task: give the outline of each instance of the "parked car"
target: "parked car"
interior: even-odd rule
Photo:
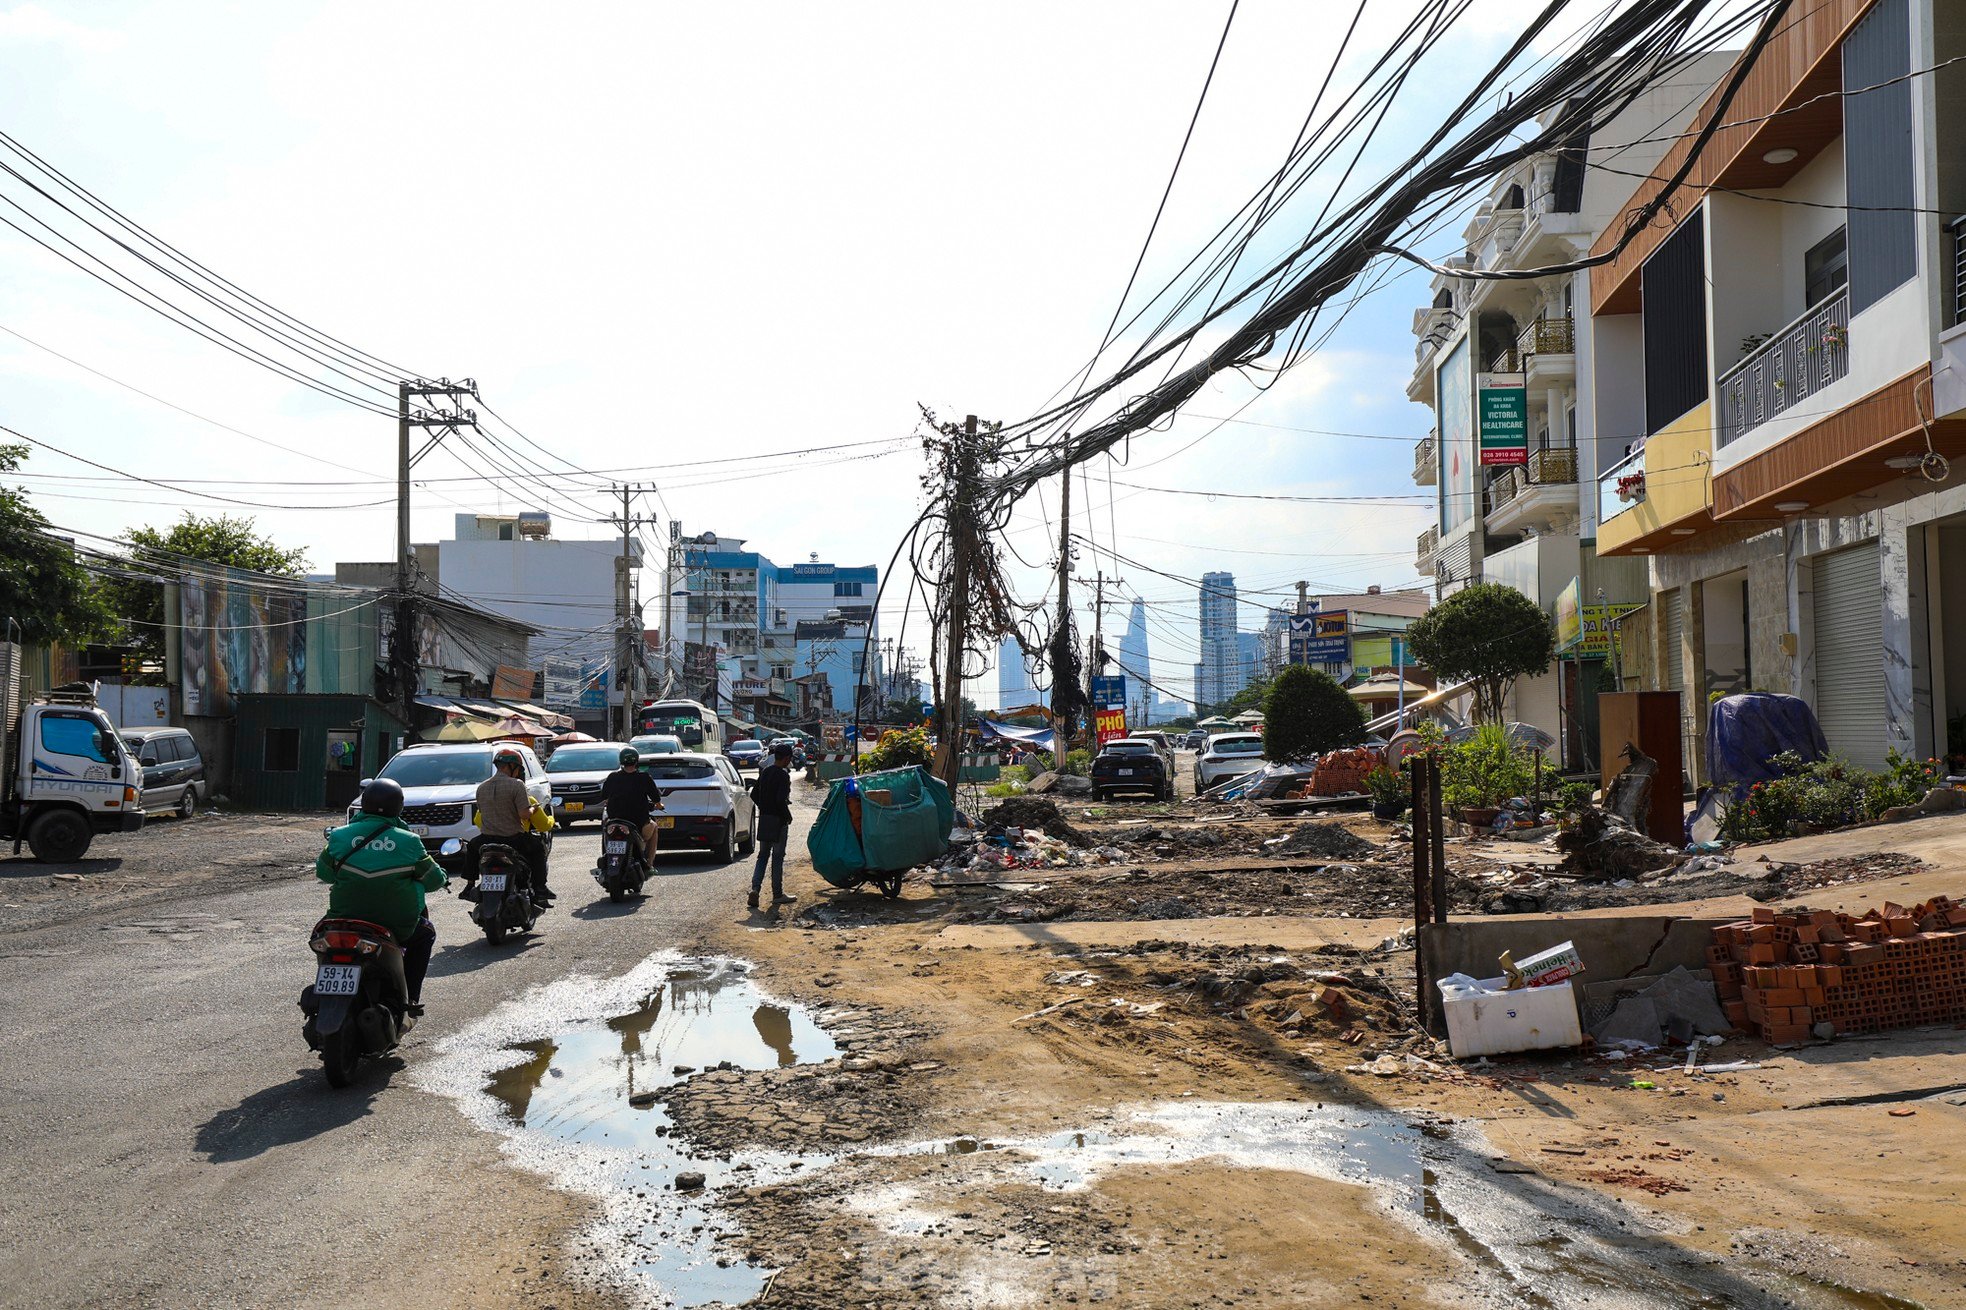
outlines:
[[[562,825],[569,827],[584,819],[600,820],[601,814],[600,791],[603,780],[619,767],[619,755],[625,744],[616,741],[562,745],[547,761],[545,767],[553,798],[561,803],[556,815]]]
[[[1257,732],[1224,732],[1210,738],[1205,749],[1197,758],[1194,771],[1197,793],[1202,792],[1223,782],[1263,768],[1266,762],[1263,755],[1263,737]]]
[[[1195,751],[1201,751],[1207,744],[1208,736],[1205,730],[1198,728],[1193,728],[1186,734],[1185,745],[1188,750]]]
[[[792,768],[805,768],[808,762],[804,741],[795,737],[785,736],[772,739],[767,745],[768,753],[775,753],[779,745],[789,746],[793,751]]]
[[[1146,792],[1163,801],[1174,799],[1174,787],[1171,763],[1152,741],[1134,738],[1123,738],[1108,743],[1091,763],[1090,778],[1094,800],[1102,800],[1117,794]]]
[[[746,785],[730,759],[687,751],[653,757],[644,767],[663,793],[664,809],[653,817],[658,830],[658,849],[707,849],[727,863],[753,850],[756,839],[756,808]]]
[[[730,743],[726,748],[726,757],[740,769],[756,769],[762,764],[766,753],[765,743],[754,739],[743,739]]]
[[[462,857],[442,855],[441,848],[451,838],[467,843],[479,833],[474,820],[476,787],[492,774],[494,754],[507,750],[515,751],[523,761],[522,779],[529,793],[543,805],[552,805],[552,788],[543,767],[530,747],[503,741],[479,743],[419,743],[408,746],[385,763],[377,776],[396,781],[406,792],[402,819],[423,841],[427,851],[441,863],[454,867]],[[358,814],[358,806],[350,805],[349,822]]]
[[[1169,778],[1175,775],[1176,761],[1172,745],[1168,741],[1164,733],[1152,732],[1136,732],[1130,734],[1123,740],[1144,741],[1150,744],[1163,761]]]
[[[210,791],[203,760],[190,733],[183,728],[158,728],[120,734],[131,755],[136,758],[142,772],[141,809],[153,816],[173,809],[180,818],[190,818],[195,812],[199,799]]]
[[[633,737],[629,743],[644,757],[656,755],[683,752],[685,747],[680,738],[672,734],[646,734]]]
[[[1171,755],[1176,747],[1166,732],[1158,730],[1139,730],[1129,733],[1129,737],[1135,739],[1143,739],[1153,741],[1160,750]]]

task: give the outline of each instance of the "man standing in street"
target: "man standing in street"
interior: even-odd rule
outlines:
[[[789,767],[794,752],[789,744],[780,744],[773,750],[773,763],[760,770],[751,789],[758,814],[757,851],[748,904],[749,909],[758,911],[763,881],[769,860],[774,905],[792,900],[784,894],[783,881],[784,865],[792,815],[789,804],[791,784]]]

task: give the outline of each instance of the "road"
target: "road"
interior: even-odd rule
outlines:
[[[0,1247],[10,1252],[0,1305],[47,1307],[291,1305],[319,1301],[382,1306],[605,1304],[555,1276],[561,1236],[586,1213],[581,1203],[502,1163],[494,1140],[470,1125],[448,1100],[413,1089],[393,1060],[368,1067],[354,1089],[329,1090],[302,1039],[296,999],[314,969],[304,938],[326,899],[318,882],[290,874],[247,890],[175,888],[150,904],[113,903],[50,926],[0,933],[0,1138],[9,1182],[0,1215]],[[692,945],[717,925],[745,921],[746,865],[666,853],[645,903],[611,906],[589,877],[599,836],[586,824],[556,841],[553,881],[562,898],[535,936],[492,949],[470,930],[464,906],[445,894],[431,898],[440,937],[424,999],[431,1009],[401,1059],[532,987],[574,973],[613,976],[662,947]],[[794,855],[819,793],[796,785]],[[47,882],[45,867],[4,862],[0,879]],[[125,845],[120,873],[142,878],[142,846]],[[791,875],[792,890],[810,892],[809,870]],[[160,825],[156,858],[176,839]]]

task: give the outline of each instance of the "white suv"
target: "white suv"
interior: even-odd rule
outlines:
[[[493,774],[493,756],[506,750],[518,754],[523,763],[522,779],[529,793],[544,806],[552,807],[551,784],[532,749],[510,742],[460,744],[423,743],[410,745],[386,762],[377,777],[393,780],[404,788],[405,804],[402,819],[423,841],[433,858],[446,840],[453,838],[466,843],[478,834],[472,815],[477,786]],[[350,822],[359,812],[359,805],[350,806]]]
[[[1223,782],[1264,768],[1263,738],[1259,732],[1230,732],[1215,735],[1209,741],[1205,750],[1196,760],[1194,771],[1197,793],[1205,791]]]

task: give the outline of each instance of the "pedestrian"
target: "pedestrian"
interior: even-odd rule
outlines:
[[[789,803],[791,784],[789,765],[793,753],[789,744],[780,744],[773,750],[773,763],[760,770],[752,788],[752,795],[759,815],[756,858],[747,907],[754,911],[760,908],[759,901],[768,861],[771,873],[773,904],[786,903],[794,899],[785,895],[783,885],[784,864],[792,817]]]

